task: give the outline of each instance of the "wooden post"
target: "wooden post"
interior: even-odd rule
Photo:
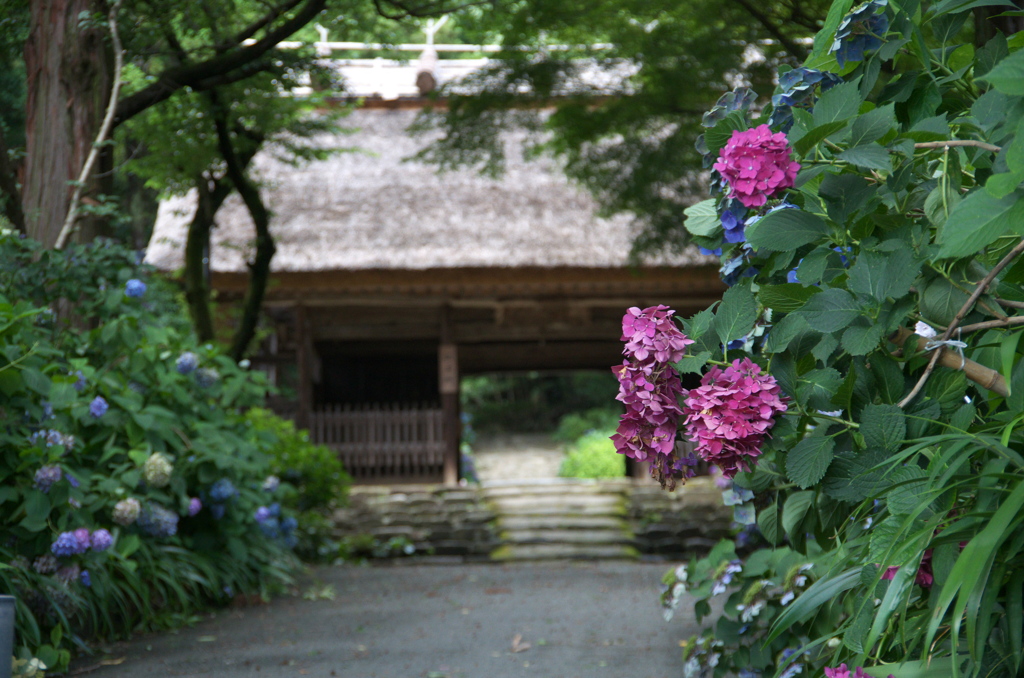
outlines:
[[[297,397],[298,403],[296,421],[297,429],[308,429],[312,407],[312,371],[313,365],[312,344],[309,334],[309,328],[306,310],[304,306],[298,305],[295,310],[296,343],[298,380]]]
[[[441,327],[441,341],[438,352],[438,360],[439,391],[441,397],[443,416],[442,425],[445,445],[443,479],[444,485],[453,486],[458,484],[460,472],[459,466],[460,456],[461,426],[459,407],[459,375],[457,346],[452,340],[450,326],[448,320],[448,308],[444,306],[442,310]]]

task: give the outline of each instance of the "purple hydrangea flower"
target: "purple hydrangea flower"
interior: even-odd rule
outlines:
[[[51,552],[58,557],[68,557],[78,553],[78,541],[73,532],[65,532],[60,534],[51,546]]]
[[[259,506],[256,510],[254,514],[254,518],[258,523],[262,523],[270,519],[271,517],[270,509],[264,506]]]
[[[77,544],[78,553],[84,553],[91,547],[91,536],[90,531],[86,528],[79,528],[73,531]]]
[[[193,352],[183,352],[178,358],[176,362],[176,371],[184,376],[194,371],[198,366],[198,358]]]
[[[39,469],[34,475],[35,488],[47,494],[54,484],[60,481],[62,477],[62,470],[59,466],[53,465],[47,465]]]
[[[91,587],[91,578],[90,574],[88,570],[82,570],[80,577],[80,581],[86,588]]]
[[[66,586],[71,584],[74,581],[80,578],[81,569],[76,563],[59,569],[55,575],[58,580]]]
[[[125,286],[125,295],[134,298],[139,298],[143,296],[147,288],[146,284],[137,279],[129,279]]]
[[[91,415],[96,418],[100,418],[108,411],[109,407],[107,401],[101,396],[96,396],[90,404],[89,409]]]
[[[55,557],[50,554],[45,554],[38,557],[33,561],[32,567],[38,574],[49,574],[55,572],[59,566],[59,563]]]
[[[202,503],[200,499],[196,497],[192,497],[189,502],[188,515],[193,518],[196,515],[201,511],[202,507]]]
[[[109,531],[105,529],[99,529],[92,533],[90,541],[92,549],[101,552],[107,550],[113,543],[113,538]]]

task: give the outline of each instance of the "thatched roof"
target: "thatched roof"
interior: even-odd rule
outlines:
[[[355,134],[318,140],[327,145],[360,148],[361,152],[343,153],[296,169],[263,152],[254,162],[264,187],[264,199],[273,214],[272,229],[278,249],[272,265],[275,271],[384,270],[489,267],[558,267],[625,268],[634,231],[631,217],[598,218],[596,204],[587,192],[571,184],[550,160],[524,161],[518,153],[510,154],[506,175],[495,180],[469,170],[438,174],[433,166],[404,161],[425,145],[427,139],[412,137],[405,131],[416,111],[365,109],[354,112],[344,123],[360,130]],[[253,226],[247,211],[235,195],[219,210],[213,235],[211,265],[213,272],[242,272],[252,250]],[[162,201],[146,259],[162,270],[181,268],[186,230],[196,205],[194,195]],[[694,252],[650,263],[679,265],[707,264],[713,261]]]

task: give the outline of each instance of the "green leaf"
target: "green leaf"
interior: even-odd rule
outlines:
[[[792,535],[796,533],[812,505],[814,501],[814,491],[801,491],[790,495],[786,500],[783,511],[782,522],[783,528],[788,535]]]
[[[711,352],[707,351],[703,351],[695,355],[686,355],[678,362],[672,365],[680,374],[694,373],[698,374],[702,372],[711,356]]]
[[[801,595],[786,608],[782,612],[774,621],[769,636],[765,639],[765,643],[770,643],[793,625],[809,617],[821,606],[831,602],[844,592],[859,585],[860,567],[853,567],[833,577],[825,577],[815,582]]]
[[[819,369],[812,370],[801,377],[798,385],[797,394],[798,400],[810,409],[819,409],[828,410],[832,405],[832,399],[843,382],[843,378],[835,368],[827,367]]]
[[[896,124],[894,104],[889,104],[872,110],[858,117],[853,123],[850,142],[851,147],[874,142],[886,135]]]
[[[998,63],[984,76],[978,79],[989,83],[998,91],[1011,95],[1024,95],[1024,51],[1018,50]]]
[[[809,328],[803,317],[797,314],[791,314],[786,316],[772,326],[765,342],[764,349],[765,353],[778,353],[785,351],[791,341],[797,336]]]
[[[826,363],[829,358],[839,345],[838,339],[831,334],[824,334],[818,344],[812,350],[812,355],[819,361]]]
[[[753,326],[757,318],[757,304],[753,294],[748,288],[736,285],[726,291],[715,316],[714,328],[721,343],[725,344],[732,340],[745,336]]]
[[[769,308],[778,313],[789,313],[803,307],[807,300],[821,291],[819,287],[807,286],[797,283],[787,283],[776,285],[761,285],[757,293],[758,300],[763,307]]]
[[[897,405],[882,404],[868,404],[861,413],[861,426],[860,431],[864,438],[866,445],[870,447],[883,449],[890,452],[898,450],[906,435],[906,423],[903,412]]]
[[[884,333],[884,327],[880,324],[871,322],[868,318],[861,317],[856,319],[844,332],[842,338],[842,347],[853,356],[865,355],[877,347]]]
[[[849,272],[849,289],[858,294],[869,296],[880,303],[888,298],[900,298],[908,293],[918,274],[918,266],[911,249],[906,246],[892,251],[882,252],[866,250],[861,252]]]
[[[820,436],[808,436],[795,445],[787,454],[786,463],[786,471],[789,478],[801,488],[805,489],[819,482],[824,476],[832,461],[835,442],[833,438]]]
[[[762,535],[772,545],[778,544],[781,538],[779,531],[779,512],[777,506],[773,503],[758,512],[757,523]]]
[[[755,248],[761,248],[773,251],[784,251],[791,250],[816,241],[828,235],[829,231],[828,224],[820,217],[800,209],[781,209],[767,215],[748,227],[745,232],[748,242]]]
[[[888,150],[877,143],[870,143],[848,149],[838,154],[837,158],[844,161],[862,168],[890,172],[892,168],[891,156]]]
[[[921,296],[921,302],[920,306],[922,315],[931,322],[940,325],[948,325],[962,306],[968,300],[968,295],[945,278],[938,277],[927,284]]]
[[[926,472],[915,466],[909,465],[894,470],[888,478],[896,485],[887,495],[887,504],[891,513],[895,515],[909,515],[916,512],[922,504],[929,504],[931,500]]]
[[[684,213],[687,217],[684,222],[684,227],[692,234],[698,236],[710,236],[723,227],[716,209],[717,200],[709,199],[697,203],[685,209]]]
[[[52,504],[47,496],[41,492],[34,490],[27,494],[24,504],[26,515],[19,525],[24,529],[30,532],[40,532],[48,528],[48,518],[52,508]]]
[[[805,306],[799,312],[811,327],[826,334],[846,328],[861,312],[861,307],[850,293],[840,288],[829,288],[811,298]]]
[[[875,467],[889,459],[887,454],[878,450],[869,450],[861,453],[837,453],[822,483],[823,490],[831,497],[840,501],[856,503],[877,493],[884,479],[882,472]]]
[[[836,86],[823,93],[814,108],[813,114],[814,124],[819,127],[828,123],[847,120],[857,115],[862,99],[859,87],[859,82],[853,81]]]
[[[812,129],[794,143],[794,151],[800,156],[804,156],[823,140],[845,128],[848,124],[844,119],[823,124]]]
[[[48,396],[49,394],[52,382],[49,378],[36,369],[32,368],[27,368],[20,371],[26,386],[33,391],[43,396]]]
[[[941,234],[941,246],[936,258],[955,258],[969,255],[990,244],[996,239],[1010,231],[1019,233],[1024,232],[1024,195],[1018,190],[1002,198],[996,199],[985,190],[976,190],[962,201],[951,211]]]
[[[745,114],[743,111],[733,111],[705,133],[705,143],[711,153],[716,155],[728,142],[734,131],[746,129],[747,125]]]

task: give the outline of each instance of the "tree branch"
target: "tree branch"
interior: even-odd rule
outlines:
[[[276,249],[269,227],[270,215],[262,201],[258,189],[248,179],[231,141],[225,109],[220,104],[215,92],[209,92],[214,111],[213,117],[217,135],[218,148],[226,163],[226,174],[242,198],[253,220],[256,232],[256,254],[250,266],[249,284],[243,300],[243,316],[235,333],[229,352],[236,361],[242,360],[254,336],[270,272],[270,264]]]
[[[220,51],[224,51],[234,45],[239,45],[246,40],[250,38],[261,29],[277,20],[280,16],[293,9],[300,4],[303,0],[290,0],[282,5],[276,6],[265,15],[242,30],[233,37],[230,42],[216,47]]]
[[[784,34],[778,25],[773,22],[767,15],[759,10],[758,7],[747,0],[732,0],[739,5],[762,25],[768,33],[774,37],[795,59],[802,61],[807,58],[807,51],[797,43]]]
[[[305,0],[305,4],[293,16],[252,44],[219,54],[204,61],[169,68],[159,75],[156,82],[118,102],[115,117],[115,125],[120,124],[150,107],[165,100],[181,88],[186,87],[203,90],[244,78],[234,77],[233,71],[249,66],[265,55],[280,42],[306,25],[326,7],[326,0]],[[259,71],[253,69],[246,77]]]
[[[968,333],[990,329],[1014,326],[1024,324],[1024,316],[1015,316],[1007,318],[981,322],[961,327],[961,333]]]
[[[1001,151],[1001,147],[981,141],[966,139],[967,140],[954,139],[954,140],[914,143],[915,149],[942,149],[954,147],[976,147],[993,152],[997,152]]]
[[[117,14],[122,0],[116,0],[109,10],[108,17],[109,28],[114,51],[114,62],[113,83],[105,115],[100,129],[84,164],[74,189],[68,212],[61,230],[54,244],[56,250],[62,250],[74,229],[78,213],[78,207],[85,185],[100,154],[102,145],[109,136],[112,129],[121,83],[121,72],[123,65],[123,50],[116,23]]]
[[[1024,251],[1024,240],[1022,240],[979,282],[974,291],[957,313],[941,337],[941,341],[948,341],[956,328],[999,273]],[[946,351],[940,347],[932,352],[932,356],[926,368],[910,393],[897,404],[901,409],[914,399],[922,389],[940,358]]]

